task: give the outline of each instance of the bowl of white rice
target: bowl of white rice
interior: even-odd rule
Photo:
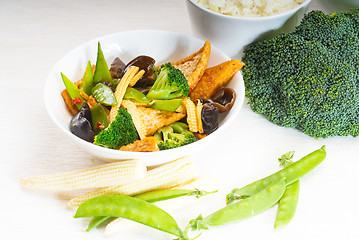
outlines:
[[[282,32],[288,32],[293,30],[297,26],[304,15],[308,10],[311,0],[187,0],[188,13],[192,24],[192,31],[195,36],[203,39],[210,40],[212,44],[223,51],[232,58],[240,58],[245,47],[256,41],[272,37]]]

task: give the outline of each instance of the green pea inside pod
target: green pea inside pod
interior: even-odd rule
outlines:
[[[134,88],[130,87],[129,86],[126,90],[124,97],[124,99],[134,101],[132,102],[137,102],[143,104],[150,104],[151,100],[147,98],[145,94],[138,90]]]
[[[93,129],[96,135],[97,134],[98,134],[102,129],[107,128],[109,124],[105,109],[104,108],[101,104],[97,104],[97,105],[93,107],[90,109],[92,122]]]
[[[154,100],[154,103],[149,107],[156,109],[170,112],[174,112],[179,108],[182,103],[182,99],[173,99],[169,100]]]
[[[98,103],[100,103],[107,106],[113,106],[117,104],[117,101],[110,87],[102,83],[97,83],[92,89],[92,94]]]

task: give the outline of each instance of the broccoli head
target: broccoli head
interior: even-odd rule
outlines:
[[[148,98],[153,99],[167,100],[183,96],[187,97],[189,93],[189,86],[187,80],[181,71],[181,70],[174,68],[170,63],[166,63],[160,67],[156,80],[147,95]]]
[[[319,11],[312,11],[305,16],[299,26],[292,33],[283,33],[271,39],[258,42],[251,45],[244,51],[245,55],[243,59],[246,65],[243,69],[243,76],[246,88],[246,95],[249,99],[249,103],[253,111],[264,115],[271,121],[282,126],[297,128],[307,134],[316,138],[325,138],[331,136],[359,136],[359,57],[359,24],[359,10],[353,10],[345,13],[327,15]]]
[[[188,126],[185,124],[180,122],[176,122],[168,126],[163,127],[156,132],[155,136],[158,140],[157,144],[160,149],[160,150],[164,150],[169,149],[180,147],[194,142],[197,140],[193,133],[187,130],[189,128],[181,126],[184,125]]]
[[[117,115],[114,121],[112,121],[108,127],[100,132],[99,134],[95,136],[94,144],[113,149],[118,149],[122,146],[132,143],[140,138],[139,137],[136,129],[132,122],[132,118],[128,111],[122,108],[119,108]]]

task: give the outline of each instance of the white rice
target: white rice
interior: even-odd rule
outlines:
[[[304,2],[306,0],[195,0],[198,4],[210,10],[226,15],[241,17],[258,17],[275,15],[280,13],[285,12],[296,7]]]

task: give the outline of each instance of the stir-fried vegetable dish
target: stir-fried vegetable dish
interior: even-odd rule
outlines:
[[[61,72],[61,76],[65,87],[61,94],[68,109],[73,116],[70,122],[70,131],[77,136],[84,140],[103,147],[128,151],[150,152],[175,148],[192,143],[210,134],[218,128],[219,114],[229,111],[233,105],[236,95],[234,89],[224,87],[244,65],[240,60],[230,60],[213,67],[207,68],[211,47],[210,42],[206,41],[201,49],[191,55],[176,62],[168,62],[161,65],[156,65],[156,61],[152,57],[142,55],[135,58],[126,64],[117,56],[109,67],[99,41],[98,46],[96,65],[92,65],[89,60],[83,78],[76,82],[72,81]]]

